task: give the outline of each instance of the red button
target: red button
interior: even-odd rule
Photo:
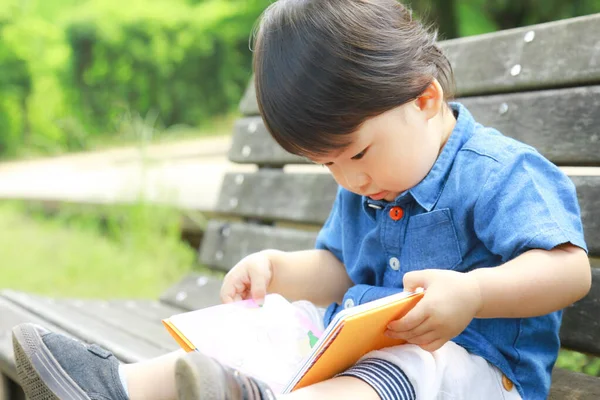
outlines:
[[[404,213],[402,208],[395,206],[397,207],[392,207],[389,212],[389,217],[395,221],[396,221],[400,220],[403,216]]]

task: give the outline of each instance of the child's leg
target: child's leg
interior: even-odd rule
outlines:
[[[176,382],[179,400],[275,400],[275,395],[266,384],[224,365],[213,359],[197,352],[185,355],[176,362]],[[295,391],[290,394],[276,396],[280,400],[358,399],[363,400],[415,400],[414,393],[401,370],[385,360],[365,360],[348,371],[349,376],[341,376]]]
[[[449,342],[436,352],[432,353],[427,352],[414,345],[397,346],[369,353],[355,365],[336,378],[298,390],[290,394],[279,396],[278,400],[331,399],[433,400],[451,398],[466,400],[520,400],[521,398],[515,387],[503,384],[503,377],[499,370],[480,357],[472,355],[456,344]],[[178,400],[216,400],[220,399],[241,400],[272,400],[276,397],[265,384],[225,366],[210,358],[199,353],[191,353],[179,359],[176,364],[176,383],[178,390]]]
[[[122,364],[121,368],[124,374],[130,400],[172,400],[176,399],[175,377],[175,361],[186,353],[182,349],[156,358],[133,364]]]
[[[316,399],[345,400],[350,399],[373,400],[379,400],[380,398],[376,391],[370,385],[359,379],[346,376],[341,376],[310,386],[297,390],[289,394],[278,396],[278,400],[311,400]]]
[[[126,365],[121,363],[109,352],[95,345],[88,345],[61,334],[50,332],[39,326],[31,324],[22,324],[13,328],[13,342],[18,378],[29,400],[58,400],[62,399],[81,400],[89,400],[93,398],[103,398],[115,400],[141,399],[150,400],[174,400],[176,396],[174,378],[175,362],[183,353],[179,351],[141,363]]]

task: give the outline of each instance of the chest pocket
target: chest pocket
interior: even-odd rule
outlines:
[[[412,216],[408,223],[402,254],[402,265],[406,272],[415,270],[430,269],[455,269],[463,261],[455,229],[451,217],[450,209],[439,209],[431,212]]]

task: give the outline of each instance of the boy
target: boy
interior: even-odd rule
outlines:
[[[370,353],[347,371],[332,379],[280,397],[287,399],[540,399],[548,397],[550,373],[559,349],[560,309],[583,297],[590,288],[590,271],[575,192],[571,180],[535,150],[477,123],[464,105],[446,102],[452,97],[453,79],[450,64],[435,43],[435,37],[414,20],[408,10],[394,0],[280,0],[267,9],[257,32],[254,63],[258,104],[267,128],[282,147],[327,167],[341,187],[332,211],[317,239],[316,249],[289,253],[270,250],[247,256],[225,278],[221,298],[226,302],[252,297],[259,300],[268,292],[277,292],[292,300],[310,299],[318,313],[318,305],[328,306],[322,321],[326,326],[339,310],[405,290],[425,287],[425,296],[408,315],[390,324],[388,334],[411,343]],[[17,360],[25,389],[34,400],[56,398],[54,375],[81,391],[79,398],[117,398],[146,399],[175,398],[196,399],[268,399],[274,396],[267,385],[195,352],[185,356],[174,354],[144,363],[122,366],[104,352],[32,326],[19,326],[15,331]],[[55,368],[46,368],[35,361],[39,353],[56,362]],[[85,365],[91,372],[82,373],[75,365]],[[42,395],[32,397],[41,386]]]

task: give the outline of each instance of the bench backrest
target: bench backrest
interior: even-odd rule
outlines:
[[[600,255],[600,175],[595,168],[600,165],[600,24],[600,14],[479,36],[441,42],[453,65],[457,82],[458,97],[472,112],[479,122],[496,128],[505,134],[532,145],[557,165],[565,167],[577,187],[586,235],[593,264],[600,266],[600,262],[592,257]],[[229,173],[224,180],[217,207],[219,218],[210,222],[203,241],[200,257],[203,264],[225,271],[246,255],[265,248],[295,250],[312,248],[318,229],[328,216],[336,191],[336,184],[324,168],[307,165],[304,159],[288,154],[270,138],[258,114],[254,88],[251,82],[240,107],[244,116],[236,123],[233,142],[229,155],[231,162],[258,165],[255,173]],[[566,310],[561,335],[563,346],[600,355],[600,270],[594,269],[594,283],[590,296]]]

